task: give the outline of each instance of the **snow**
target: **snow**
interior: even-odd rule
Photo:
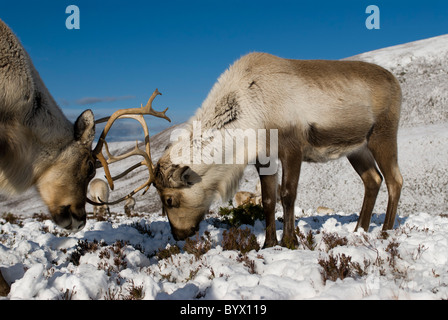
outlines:
[[[361,205],[363,192],[362,182],[344,158],[327,164],[303,164],[295,210],[297,227],[301,235],[312,235],[312,245],[301,239],[297,250],[277,247],[249,251],[245,254],[235,250],[224,250],[223,232],[230,229],[218,214],[219,202],[214,204],[209,215],[201,222],[198,235],[191,239],[209,250],[197,255],[186,252],[186,241],[174,241],[167,218],[161,215],[160,202],[154,188],[144,196],[138,195],[135,216],[127,217],[121,204],[111,207],[112,215],[102,222],[90,216],[84,229],[69,235],[50,221],[41,217],[47,210],[34,189],[24,195],[10,198],[0,197],[0,270],[11,287],[10,295],[1,299],[128,299],[167,300],[190,299],[200,300],[245,299],[251,300],[326,299],[448,299],[448,200],[447,183],[448,152],[447,73],[448,35],[434,38],[368,53],[352,58],[375,62],[391,69],[401,81],[404,95],[402,124],[399,133],[399,162],[405,182],[395,229],[384,235],[381,231],[387,200],[386,188],[383,184],[373,215],[369,231],[353,232]],[[118,181],[112,199],[119,198],[147,179],[143,168]],[[162,154],[170,131],[165,131],[151,139],[152,153],[155,161]],[[335,257],[339,261],[335,269],[347,261],[345,275],[332,279],[324,274],[325,268]],[[241,190],[254,191],[257,180],[255,169],[248,167],[240,185]],[[256,220],[254,226],[244,225],[238,228],[251,230],[262,247],[265,235],[265,222]],[[277,238],[281,238],[283,229],[281,204],[276,209]],[[111,152],[123,151],[133,147],[133,143],[117,142],[110,145]],[[132,164],[135,159],[127,159],[111,168],[115,174]],[[316,213],[318,205],[333,208],[333,213]],[[162,257],[160,251],[177,248],[177,253]],[[18,221],[11,221],[8,213],[12,213]],[[96,177],[103,176],[100,169]]]
[[[440,53],[446,54],[448,51],[448,34],[412,42],[372,51],[355,56],[358,59],[378,64],[388,69],[393,69],[398,66],[411,64],[413,62],[421,58],[429,60],[436,60],[440,59]],[[348,60],[355,58],[351,57]]]
[[[385,214],[373,216],[370,233],[362,231],[353,233],[357,215],[340,213],[328,215],[314,213],[310,216],[297,217],[297,224],[302,233],[313,232],[315,247],[313,251],[301,244],[297,250],[276,247],[251,251],[242,259],[242,255],[234,250],[223,250],[221,237],[226,226],[217,224],[213,216],[201,222],[199,236],[209,231],[212,248],[200,257],[182,251],[165,259],[160,259],[155,256],[158,249],[176,245],[182,248],[186,241],[175,242],[172,238],[169,225],[165,218],[157,214],[131,218],[120,215],[113,216],[108,222],[89,219],[85,228],[76,234],[64,235],[49,221],[38,221],[33,218],[23,219],[23,226],[2,221],[1,270],[7,281],[14,280],[8,299],[62,299],[68,290],[72,299],[125,299],[133,286],[142,288],[143,299],[358,299],[448,299],[448,215],[417,213],[399,219],[397,228],[384,238],[380,229]],[[318,261],[344,254],[366,269],[366,275],[355,274],[342,279],[324,281]],[[97,240],[99,244],[97,249],[82,254],[78,263],[74,263],[72,257],[81,240],[91,242]],[[347,244],[329,248],[323,237],[332,233],[347,240]],[[241,226],[252,230],[262,244],[264,237],[263,222],[253,226]],[[388,248],[393,243],[398,243],[396,258]],[[282,224],[278,222],[278,232],[281,237]],[[136,229],[137,224],[140,228],[150,232],[142,233]],[[252,262],[252,267],[246,262]]]

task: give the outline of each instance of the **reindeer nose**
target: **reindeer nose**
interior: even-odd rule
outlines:
[[[63,206],[57,211],[52,213],[52,217],[54,222],[59,226],[69,231],[74,232],[80,231],[86,224],[86,220],[87,216],[84,208],[76,210],[72,210],[70,206]]]
[[[65,229],[71,232],[77,232],[83,229],[86,224],[86,220],[85,216],[84,219],[80,220],[79,220],[73,215],[72,214],[71,223],[71,224],[65,227]]]
[[[79,231],[83,229],[86,224],[86,220],[83,221],[82,220],[78,226],[77,225],[77,230],[75,231]]]
[[[86,220],[87,216],[84,207],[76,212],[72,212],[71,216],[72,222],[71,228],[70,228],[72,232],[76,232],[82,230],[86,224]]]
[[[70,211],[69,206],[63,206],[58,209],[59,210],[51,211],[52,220],[59,226],[65,229],[70,229],[72,224]]]

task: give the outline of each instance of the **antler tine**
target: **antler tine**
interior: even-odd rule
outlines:
[[[148,100],[148,101],[144,108],[142,104],[140,107],[146,111],[144,114],[152,115],[158,117],[163,118],[171,122],[170,118],[166,116],[166,111],[169,109],[167,108],[163,111],[155,111],[152,107],[152,103],[156,96],[158,95],[162,95],[163,94],[159,92],[158,89],[156,89]]]
[[[104,156],[101,152],[98,153],[93,155],[100,161],[100,162],[104,170],[105,175],[111,190],[114,190],[114,186],[113,182],[108,165],[108,163]],[[107,142],[104,139],[100,138],[100,141],[102,141],[102,145]]]
[[[152,169],[150,169],[151,174],[147,181],[143,184],[135,189],[125,196],[114,201],[110,202],[105,202],[100,199],[99,198],[100,203],[93,202],[92,200],[88,199],[87,200],[90,204],[95,205],[100,205],[104,204],[113,205],[125,200],[131,197],[135,194],[141,190],[146,187],[145,191],[142,193],[145,194],[151,185],[154,181],[154,177],[152,173]]]
[[[143,163],[139,162],[127,169],[123,172],[122,173],[117,175],[113,177],[112,178],[113,181],[115,181],[126,175],[130,172],[139,167],[143,165],[141,164]]]
[[[99,206],[103,205],[103,203],[99,203],[92,200],[87,197],[86,198],[86,202],[90,204],[95,206]]]
[[[136,141],[136,144],[134,148],[129,152],[117,156],[113,156],[109,151],[108,145],[106,141],[104,141],[104,144],[106,152],[108,156],[107,163],[110,164],[124,159],[134,155],[140,155],[144,157],[146,162],[150,162],[149,156],[143,151],[138,147],[138,141]]]

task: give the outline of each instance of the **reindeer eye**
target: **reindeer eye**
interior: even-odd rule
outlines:
[[[174,197],[170,195],[171,196],[167,196],[164,201],[166,206],[166,207],[171,208],[178,208],[180,204],[178,198],[174,196]]]
[[[93,178],[94,175],[96,170],[95,171],[95,166],[93,162],[94,161],[89,160],[87,164],[88,165],[87,174],[87,175],[89,178]]]

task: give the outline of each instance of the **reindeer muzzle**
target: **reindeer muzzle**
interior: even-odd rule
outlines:
[[[84,208],[78,209],[74,212],[71,208],[71,206],[62,206],[55,212],[51,212],[52,219],[58,226],[67,230],[71,232],[76,232],[81,230],[85,226],[86,222],[86,218],[87,216]]]

